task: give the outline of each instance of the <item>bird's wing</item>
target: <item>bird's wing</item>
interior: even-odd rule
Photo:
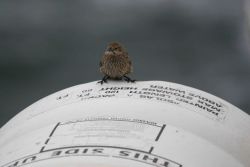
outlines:
[[[132,62],[129,58],[128,61],[127,72],[126,73],[128,74],[133,72]]]
[[[103,55],[99,63],[99,67],[102,67],[104,63],[104,59],[105,55]]]

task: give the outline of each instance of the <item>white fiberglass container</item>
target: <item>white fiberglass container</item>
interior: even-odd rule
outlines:
[[[246,167],[250,167],[250,117],[244,112],[220,98],[196,89],[178,84],[159,81],[150,81],[131,83],[110,81],[106,84],[101,85],[94,82],[75,86],[58,92],[42,99],[22,111],[0,129],[0,167],[126,167]]]

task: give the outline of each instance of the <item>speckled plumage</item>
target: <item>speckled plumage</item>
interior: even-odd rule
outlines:
[[[128,54],[121,44],[116,42],[113,42],[108,45],[108,46],[100,62],[100,72],[104,74],[106,76],[111,79],[121,79],[126,75],[131,73],[132,71],[132,64],[130,59],[129,58]]]

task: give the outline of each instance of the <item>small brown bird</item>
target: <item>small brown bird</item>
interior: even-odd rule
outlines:
[[[116,42],[113,42],[109,44],[100,62],[100,72],[104,74],[104,76],[101,81],[97,82],[103,84],[105,81],[106,83],[108,79],[118,80],[122,80],[124,78],[125,81],[130,82],[134,82],[136,81],[131,79],[127,76],[126,75],[131,73],[132,71],[132,63],[130,59],[129,58],[128,54],[125,49],[120,43]]]

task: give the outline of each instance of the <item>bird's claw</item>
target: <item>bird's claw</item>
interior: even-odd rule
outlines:
[[[107,80],[101,80],[97,82],[100,83],[102,86],[103,83],[107,83]]]
[[[105,76],[102,78],[103,79],[97,82],[100,83],[102,86],[103,83],[107,83],[107,79],[110,77],[107,76]]]
[[[124,80],[128,82],[129,84],[129,82],[133,83],[137,80],[134,80],[126,76],[124,76]]]

